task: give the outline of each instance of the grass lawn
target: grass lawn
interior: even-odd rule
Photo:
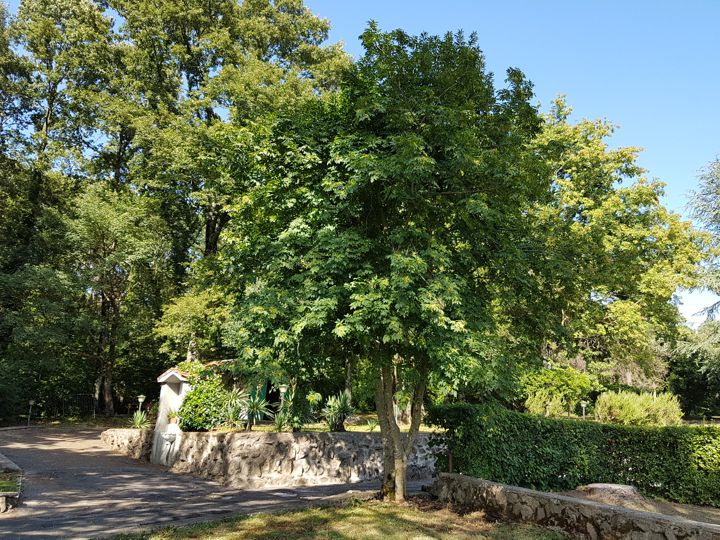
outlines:
[[[19,481],[20,479],[19,475],[12,473],[6,473],[0,472],[0,492],[14,492],[19,491],[20,487]]]
[[[397,505],[375,501],[358,502],[336,507],[312,509],[275,515],[265,514],[223,521],[206,523],[179,528],[165,529],[150,534],[126,535],[118,537],[127,540],[213,539],[221,540],[300,539],[343,539],[382,540],[431,539],[448,540],[452,539],[541,540],[561,540],[569,537],[556,531],[521,524],[495,523],[486,520],[480,512],[462,516],[447,509],[436,502],[421,498],[416,498],[406,505]]]
[[[349,418],[345,424],[346,430],[350,432],[371,432],[380,433],[380,429],[377,423],[377,413],[358,413]],[[326,422],[311,422],[303,425],[301,431],[306,432],[329,432]],[[253,431],[259,431],[270,432],[275,431],[272,422],[267,421],[253,426]],[[440,432],[439,428],[432,426],[423,425],[420,426],[420,432]],[[409,430],[409,425],[401,424],[400,429],[405,432]],[[367,421],[375,421],[375,426],[371,431],[371,426]]]

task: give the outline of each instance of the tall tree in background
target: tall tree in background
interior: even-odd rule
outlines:
[[[720,323],[716,320],[720,305],[719,301],[706,308],[705,313],[709,318],[695,330],[687,328],[674,353],[669,380],[672,389],[679,394],[683,404],[683,409],[692,414],[704,417],[717,414],[720,409]],[[700,176],[699,188],[691,198],[691,207],[695,218],[704,226],[710,237],[712,259],[708,260],[700,277],[700,287],[717,294],[720,292],[720,268],[718,268],[717,257],[720,246],[720,160],[716,159],[707,165]]]
[[[76,385],[59,385],[56,393],[87,391],[88,381],[106,380],[106,407],[112,411],[109,392],[146,392],[148,375],[169,361],[158,350],[163,334],[151,331],[165,304],[176,315],[216,279],[211,268],[203,270],[205,256],[216,254],[227,215],[223,206],[242,193],[248,178],[236,159],[230,172],[223,155],[249,153],[241,142],[231,145],[225,132],[230,124],[253,124],[279,104],[332,87],[347,58],[338,46],[322,47],[329,25],[297,1],[160,2],[69,0],[54,2],[23,0],[14,18],[8,18],[5,6],[0,13],[0,131],[0,202],[0,228],[8,233],[0,241],[0,362],[22,369],[40,357],[46,366],[66,375],[70,364],[83,373]],[[76,213],[74,205],[88,200],[88,186],[95,182],[109,187],[125,208],[135,207],[145,215],[144,225],[169,236],[168,265],[158,266],[149,259],[116,268],[123,284],[119,304],[105,297],[106,285],[87,288],[89,268],[98,269],[97,252],[79,239],[78,224],[89,215]],[[229,354],[213,333],[208,354]],[[108,366],[114,365],[132,380],[113,381]],[[111,203],[107,214],[122,222],[127,213]],[[37,311],[32,299],[46,302],[45,318],[28,316]],[[39,338],[44,331],[65,339],[64,343]],[[75,315],[64,321],[51,315],[64,312]],[[28,396],[36,397],[36,386],[26,384]],[[28,369],[27,376],[36,381],[50,376],[36,376]],[[99,285],[110,275],[95,276]],[[45,395],[43,402],[61,399]],[[192,334],[184,337],[188,349]],[[43,282],[48,294],[37,289]],[[147,383],[134,380],[142,374]],[[115,319],[131,321],[130,327]]]
[[[713,254],[717,256],[717,251],[720,247],[720,159],[716,159],[707,165],[701,175],[699,189],[692,195],[692,208],[694,216],[706,229],[712,236],[712,244],[715,249]],[[707,289],[717,294],[720,290],[720,269],[717,264],[717,260],[712,260],[707,266],[702,277],[701,285]],[[720,301],[708,307],[706,311],[709,316],[715,317],[720,309]]]
[[[68,245],[63,217],[71,209],[73,197],[87,177],[83,150],[87,134],[84,127],[93,114],[84,104],[83,94],[95,87],[99,80],[98,58],[108,43],[110,23],[96,6],[87,1],[67,0],[52,3],[29,0],[22,3],[16,17],[6,27],[3,21],[0,51],[3,72],[0,158],[4,172],[0,188],[4,205],[1,218],[3,233],[0,243],[0,356],[15,384],[17,398],[36,398],[43,404],[84,385],[93,376],[86,364],[89,327],[80,310],[83,293],[75,277],[65,271]]]
[[[229,220],[228,205],[257,182],[252,161],[257,151],[253,134],[266,117],[282,106],[287,107],[315,93],[332,88],[340,71],[348,65],[348,59],[338,46],[323,46],[329,27],[328,22],[315,16],[298,0],[253,0],[240,3],[235,0],[149,3],[132,0],[122,0],[110,3],[123,17],[122,35],[135,44],[135,66],[152,99],[149,110],[155,112],[135,137],[139,152],[131,172],[134,183],[142,184],[157,202],[159,211],[173,225],[171,229],[176,280],[188,290],[167,308],[175,317],[182,308],[200,305],[216,278],[212,262],[219,249],[221,235]],[[189,354],[201,353],[192,344],[207,339],[212,335],[197,335],[196,329],[184,337]],[[204,353],[224,354],[222,346],[216,339],[214,346],[202,348]],[[169,331],[163,322],[158,330],[161,337]],[[181,338],[176,330],[172,332],[176,341]]]
[[[536,208],[537,230],[548,240],[540,256],[548,258],[548,268],[552,269],[545,292],[568,300],[560,312],[564,342],[549,344],[546,353],[548,359],[589,369],[603,376],[605,381],[657,388],[662,383],[667,360],[677,338],[681,319],[674,299],[677,289],[695,286],[699,263],[706,257],[707,237],[662,205],[663,184],[643,178],[644,171],[636,164],[638,148],[609,149],[607,141],[614,127],[604,121],[582,121],[577,124],[568,123],[570,109],[560,99],[545,120],[543,128],[533,144],[552,178],[554,195],[550,203]]]
[[[68,225],[68,235],[72,245],[71,253],[76,263],[73,273],[78,276],[86,292],[86,301],[97,330],[97,352],[96,358],[98,378],[102,382],[103,400],[106,413],[114,413],[113,383],[115,369],[123,339],[127,336],[131,320],[138,317],[138,310],[129,310],[128,300],[148,286],[148,279],[162,283],[167,250],[163,240],[163,224],[159,217],[148,214],[143,206],[131,193],[119,193],[99,183],[88,187],[76,200],[76,209]]]

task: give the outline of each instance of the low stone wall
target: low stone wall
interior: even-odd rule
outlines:
[[[173,471],[194,474],[213,479],[227,485],[244,488],[311,485],[358,482],[379,479],[382,473],[382,441],[379,434],[365,433],[236,433],[182,433],[174,462],[171,467]],[[435,459],[429,448],[427,436],[420,433],[408,466],[408,479],[423,479],[432,477]]]
[[[149,429],[110,429],[102,432],[101,437],[102,442],[114,450],[125,455],[138,459],[149,461],[153,440],[153,430]]]
[[[560,528],[577,538],[602,539],[606,540],[634,538],[649,540],[702,539],[720,539],[720,525],[707,524],[667,515],[638,511],[582,499],[506,485],[456,474],[442,473],[431,487],[431,492],[442,501],[470,510],[483,510],[489,515],[509,520],[524,521]]]
[[[174,472],[193,474],[239,488],[315,485],[339,483],[351,483],[380,479],[382,472],[382,441],[378,433],[315,433],[219,432],[197,433],[173,433],[170,450],[164,453],[169,459],[162,461]],[[113,449],[140,459],[149,459],[152,441],[152,430],[111,429],[102,433],[102,440]],[[419,433],[408,467],[408,479],[429,479],[434,471],[435,458],[429,446],[429,435]]]

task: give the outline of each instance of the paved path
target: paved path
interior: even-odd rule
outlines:
[[[322,486],[283,489],[245,490],[224,487],[214,482],[190,476],[170,473],[163,468],[112,453],[99,441],[100,430],[36,428],[16,431],[0,431],[0,451],[25,470],[23,501],[20,507],[8,513],[0,514],[0,538],[4,540],[19,538],[85,538],[102,537],[132,530],[153,528],[181,522],[205,521],[236,514],[276,511],[307,506],[350,491],[367,493],[378,486],[365,484]]]

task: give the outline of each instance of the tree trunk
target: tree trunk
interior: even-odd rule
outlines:
[[[112,391],[112,368],[108,365],[105,369],[103,380],[103,395],[105,410],[105,414],[109,416],[114,415],[114,405]]]
[[[205,242],[203,254],[207,257],[218,253],[219,241],[220,235],[230,219],[229,214],[219,209],[215,205],[205,208],[206,215],[205,226]]]
[[[345,391],[352,399],[352,384],[354,376],[357,360],[356,356],[352,355],[346,360],[345,387]]]
[[[394,500],[395,494],[395,453],[393,444],[390,435],[390,427],[386,405],[382,375],[378,377],[376,388],[376,406],[383,445],[383,476],[381,490],[381,498],[388,500]]]
[[[394,467],[395,489],[395,502],[405,502],[407,495],[406,483],[407,465],[408,459],[406,456],[404,451],[400,452],[396,448],[395,453]]]
[[[395,374],[392,365],[388,364],[381,368],[377,386],[376,399],[379,421],[383,437],[384,453],[383,466],[384,464],[383,483],[381,494],[384,499],[405,502],[407,495],[407,489],[406,480],[407,466],[422,419],[422,404],[426,388],[428,371],[426,363],[422,360],[418,366],[420,376],[413,391],[413,398],[411,404],[411,420],[408,433],[403,435],[396,420],[394,412],[394,390],[396,386]]]

